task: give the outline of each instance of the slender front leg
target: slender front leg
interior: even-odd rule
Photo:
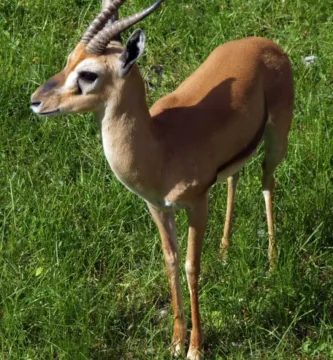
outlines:
[[[274,179],[273,172],[268,172],[265,168],[263,179],[263,193],[265,201],[266,212],[268,229],[269,240],[269,244],[268,253],[270,270],[272,270],[276,263],[278,254],[277,252],[277,248],[274,234],[274,230],[273,209],[272,198],[274,187]]]
[[[228,189],[227,204],[227,208],[225,220],[224,231],[222,239],[221,248],[222,255],[225,260],[227,257],[227,249],[230,243],[230,237],[232,225],[232,218],[234,206],[234,201],[236,192],[236,188],[239,177],[239,173],[238,172],[232,176],[231,175],[228,179]]]
[[[189,227],[187,256],[186,261],[186,272],[188,284],[190,292],[191,302],[192,329],[189,349],[187,357],[188,359],[197,360],[202,360],[202,352],[203,334],[201,326],[199,309],[198,294],[198,280],[200,272],[200,261],[203,241],[207,220],[208,208],[207,195],[202,198],[188,210]]]
[[[174,356],[180,356],[183,352],[187,331],[186,322],[183,310],[179,274],[179,257],[177,239],[176,226],[173,212],[164,212],[160,211],[150,204],[147,205],[157,226],[160,234],[167,272],[168,280],[171,288],[172,302],[174,314],[174,326],[173,339],[172,343],[173,347],[172,352]]]

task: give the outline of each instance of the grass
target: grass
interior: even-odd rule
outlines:
[[[100,1],[78,0],[0,0],[0,109],[0,359],[168,359],[172,328],[172,311],[159,238],[143,201],[130,193],[116,181],[103,156],[98,129],[91,115],[66,116],[54,119],[39,119],[29,109],[30,95],[40,83],[61,69],[84,29],[100,8]],[[148,45],[140,64],[147,86],[149,104],[171,91],[199,65],[216,46],[229,40],[250,35],[266,36],[276,41],[290,55],[295,76],[296,106],[287,159],[278,169],[275,202],[277,237],[280,255],[278,267],[272,275],[267,274],[267,235],[263,200],[260,187],[261,153],[245,167],[238,189],[233,243],[226,267],[217,258],[226,204],[226,185],[215,185],[210,194],[210,215],[204,247],[200,285],[200,301],[205,333],[206,359],[333,359],[332,333],[333,325],[333,131],[332,115],[333,103],[333,17],[331,1],[209,0],[175,2],[166,0],[160,11],[139,25],[147,32]],[[186,242],[186,217],[181,211],[177,216],[183,265]],[[122,16],[146,6],[150,1],[136,0],[124,6]],[[189,318],[189,300],[184,271],[182,281],[186,313]],[[310,55],[318,56],[312,66],[305,66],[303,58]]]

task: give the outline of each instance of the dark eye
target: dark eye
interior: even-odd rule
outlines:
[[[98,75],[96,73],[85,71],[83,71],[79,73],[80,79],[81,79],[87,82],[91,83],[95,81],[97,79]]]

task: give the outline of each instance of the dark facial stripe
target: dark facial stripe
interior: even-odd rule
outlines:
[[[54,88],[57,87],[58,83],[58,81],[54,80],[49,80],[45,82],[40,92],[40,94],[43,94],[48,92]]]
[[[253,138],[245,148],[244,148],[238,153],[225,163],[218,168],[216,174],[215,180],[211,183],[213,184],[216,182],[218,174],[222,171],[234,164],[251,155],[260,143],[262,139],[265,129],[266,124],[268,120],[268,111],[266,102],[266,100],[264,105],[265,107],[264,118],[262,124]]]
[[[66,79],[66,76],[64,71],[61,71],[61,72],[48,79],[42,86],[40,89],[40,90],[39,94],[42,95],[54,89],[54,88],[61,87],[64,83]]]

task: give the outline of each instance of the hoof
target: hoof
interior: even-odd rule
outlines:
[[[185,318],[181,321],[175,322],[173,337],[172,342],[172,348],[171,353],[173,357],[179,357],[184,355],[185,353],[185,342],[187,334],[187,328]]]
[[[220,252],[218,257],[220,261],[221,261],[223,265],[227,265],[228,263],[228,250],[226,249],[227,248],[221,247]]]
[[[277,256],[275,253],[274,255],[270,255],[269,258],[269,272],[271,273],[276,269],[277,265]]]
[[[183,345],[180,341],[178,342],[172,346],[171,356],[172,354],[172,356],[177,358],[182,356],[184,353],[184,343]]]
[[[187,359],[194,360],[202,360],[204,359],[202,353],[196,348],[191,348],[190,346],[190,348],[187,355]]]

